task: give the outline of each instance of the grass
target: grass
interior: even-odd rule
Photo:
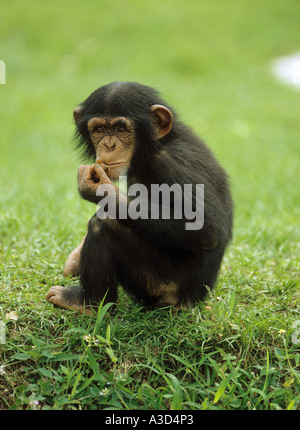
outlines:
[[[144,409],[155,410],[231,409],[255,410],[299,409],[300,391],[299,360],[299,274],[300,270],[299,187],[299,92],[276,81],[271,73],[269,64],[274,58],[300,50],[298,23],[300,7],[297,1],[200,1],[174,2],[121,1],[114,5],[108,1],[91,1],[86,8],[79,2],[40,2],[33,0],[29,5],[20,1],[10,2],[1,8],[0,57],[6,64],[6,85],[0,85],[1,140],[0,239],[0,319],[6,335],[6,344],[0,344],[0,409]],[[84,234],[87,220],[93,213],[93,206],[79,199],[76,188],[76,170],[80,161],[72,150],[72,109],[98,86],[114,80],[135,80],[157,87],[180,114],[206,141],[230,174],[235,204],[235,224],[234,239],[225,257],[217,286],[205,302],[188,311],[174,313],[172,308],[145,310],[130,301],[122,291],[115,310],[101,307],[96,318],[82,317],[72,312],[54,308],[43,299],[51,285],[71,285],[75,280],[62,278],[62,267],[68,254]]]

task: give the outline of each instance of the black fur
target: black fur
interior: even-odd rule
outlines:
[[[151,184],[204,184],[205,199],[204,212],[204,225],[201,230],[189,231],[185,229],[185,219],[133,220],[99,220],[95,214],[89,224],[88,233],[81,255],[81,288],[74,294],[72,288],[65,291],[65,299],[71,303],[76,297],[78,302],[86,301],[99,302],[108,290],[106,301],[115,301],[117,297],[117,287],[119,283],[136,299],[150,305],[157,303],[163,294],[155,288],[157,281],[166,284],[175,283],[178,287],[180,301],[187,304],[204,298],[208,288],[212,288],[216,280],[225,249],[231,238],[233,217],[232,202],[226,173],[216,160],[211,152],[197,136],[185,125],[179,121],[173,108],[169,107],[152,88],[135,83],[121,83],[117,82],[101,87],[89,96],[81,105],[83,109],[76,133],[79,147],[87,158],[91,157],[95,162],[95,151],[87,131],[87,120],[94,116],[123,116],[131,118],[134,122],[137,138],[137,144],[128,173],[128,183],[144,183],[150,191]],[[160,140],[155,140],[153,120],[150,107],[155,104],[161,104],[169,108],[173,115],[172,131]]]

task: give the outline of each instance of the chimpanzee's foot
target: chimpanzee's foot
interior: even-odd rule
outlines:
[[[85,306],[80,303],[79,297],[76,299],[76,294],[80,287],[72,287],[68,288],[60,286],[54,286],[49,289],[46,295],[46,299],[51,303],[66,309],[73,309],[83,314],[92,316],[93,312],[92,308]],[[74,288],[74,293],[70,294]]]

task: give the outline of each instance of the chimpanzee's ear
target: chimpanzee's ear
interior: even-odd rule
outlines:
[[[76,123],[77,123],[80,118],[82,113],[82,108],[80,107],[78,107],[74,109],[73,112],[74,119]]]
[[[162,105],[157,104],[150,107],[151,110],[155,117],[154,118],[154,122],[156,130],[156,135],[157,139],[159,139],[165,136],[171,131],[172,127],[173,120],[173,116],[170,110],[164,106]]]

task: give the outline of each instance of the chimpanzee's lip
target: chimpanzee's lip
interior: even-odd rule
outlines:
[[[104,168],[108,168],[119,167],[123,165],[124,164],[123,162],[115,163],[108,164],[108,163],[103,162],[99,163],[97,160],[97,164],[99,164]]]
[[[120,163],[122,162],[118,163],[108,164],[105,166],[110,167],[108,168],[121,166],[125,163]]]

